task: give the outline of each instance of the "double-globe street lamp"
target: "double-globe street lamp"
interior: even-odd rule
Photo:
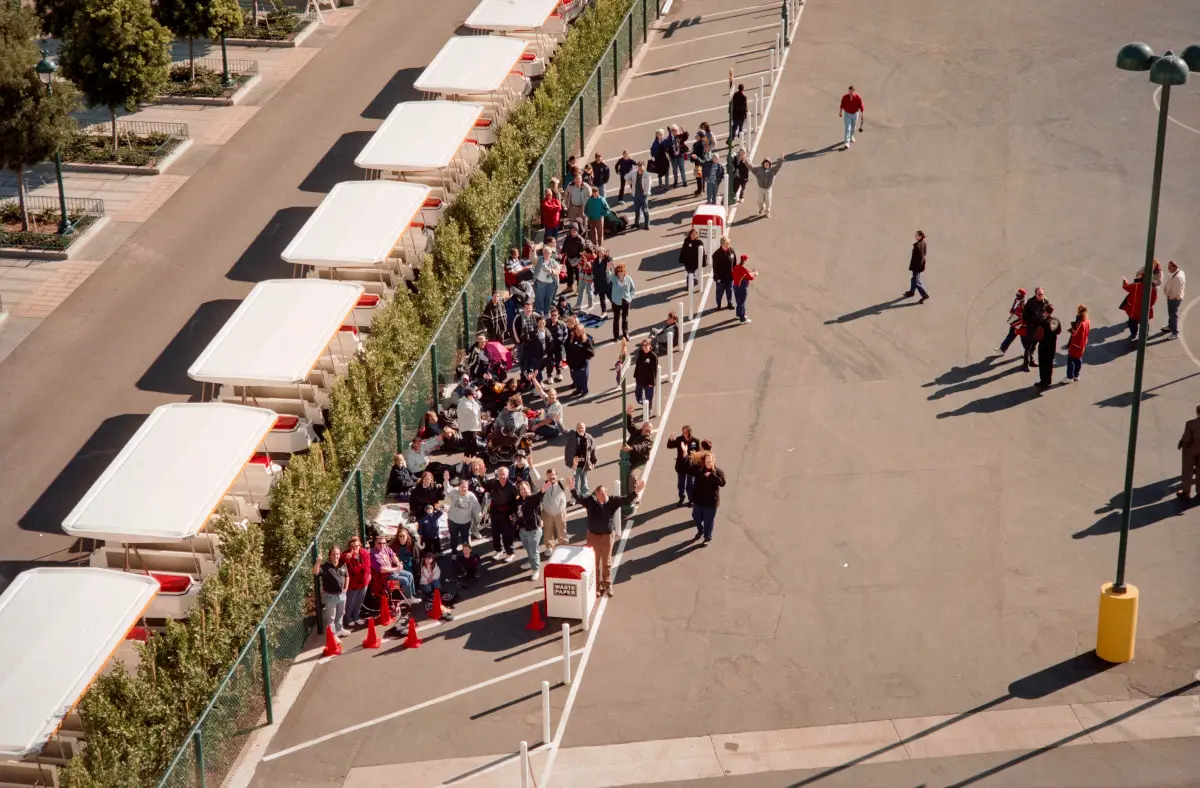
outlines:
[[[1138,599],[1138,588],[1126,583],[1126,560],[1132,510],[1132,494],[1151,293],[1160,192],[1171,88],[1188,82],[1189,71],[1200,71],[1200,45],[1187,46],[1179,57],[1169,50],[1160,57],[1145,43],[1138,42],[1125,45],[1116,56],[1116,67],[1129,71],[1148,71],[1150,82],[1161,86],[1161,91],[1145,260],[1142,279],[1139,333],[1137,346],[1123,500],[1115,581],[1101,586],[1097,640],[1097,655],[1109,662],[1127,662],[1133,658],[1136,630]]]
[[[58,231],[60,235],[67,235],[73,232],[74,227],[68,215],[62,171],[61,153],[56,152],[54,157],[60,204],[60,222]],[[46,50],[41,50],[42,58],[35,66],[35,70],[41,82],[45,85],[48,95],[52,95],[54,78],[59,66],[49,58]]]

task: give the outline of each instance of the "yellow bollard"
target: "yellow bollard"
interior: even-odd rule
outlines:
[[[1139,591],[1134,585],[1126,584],[1124,593],[1114,593],[1112,583],[1105,583],[1102,587],[1100,596],[1096,652],[1101,659],[1113,663],[1123,663],[1131,661],[1134,657]]]

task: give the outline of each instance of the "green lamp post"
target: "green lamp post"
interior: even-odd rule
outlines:
[[[58,231],[60,235],[68,235],[73,232],[74,227],[68,216],[62,170],[61,154],[56,152],[54,157],[58,190],[60,203],[60,221]],[[54,78],[58,68],[57,64],[49,58],[46,50],[41,50],[42,58],[35,66],[35,70],[41,82],[45,85],[48,95],[52,95]]]
[[[1133,658],[1136,630],[1138,595],[1136,587],[1126,583],[1126,561],[1132,510],[1132,496],[1151,292],[1144,283],[1141,294],[1139,337],[1137,344],[1124,489],[1115,581],[1102,585],[1097,638],[1097,655],[1109,662],[1127,662]],[[1149,215],[1149,224],[1142,282],[1149,283],[1152,279],[1161,183],[1171,88],[1188,82],[1189,70],[1200,70],[1200,46],[1188,46],[1181,57],[1169,51],[1158,57],[1147,44],[1139,42],[1125,45],[1116,56],[1116,67],[1129,71],[1148,71],[1150,82],[1161,86],[1161,93]]]

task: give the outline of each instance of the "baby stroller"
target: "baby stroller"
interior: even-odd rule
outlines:
[[[515,459],[519,450],[523,450],[528,453],[532,447],[532,435],[528,430],[523,428],[515,434],[508,433],[493,420],[487,427],[487,461],[494,466],[511,464]]]
[[[504,380],[514,363],[512,351],[502,343],[498,341],[491,341],[485,344],[485,351],[489,360],[489,370],[495,379]]]

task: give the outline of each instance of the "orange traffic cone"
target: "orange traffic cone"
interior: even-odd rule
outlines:
[[[540,631],[545,629],[546,624],[541,616],[539,603],[533,602],[531,609],[531,613],[529,621],[526,626],[526,629],[532,631]]]
[[[442,605],[442,599],[439,589],[435,589],[433,596],[432,606],[429,614],[432,619],[441,620],[444,616],[444,611]]]
[[[419,648],[422,643],[417,634],[417,630],[415,620],[410,616],[408,623],[408,629],[407,636],[403,644],[406,649],[412,649]]]
[[[372,617],[369,621],[369,626],[367,634],[362,644],[363,649],[377,649],[381,647],[382,642],[376,628],[376,620]]]
[[[385,588],[380,597],[380,606],[379,625],[386,628],[394,622],[394,617],[390,609],[390,596]]]
[[[334,633],[332,626],[328,626],[326,630],[325,646],[323,652],[323,657],[330,657],[342,654],[342,647]]]

